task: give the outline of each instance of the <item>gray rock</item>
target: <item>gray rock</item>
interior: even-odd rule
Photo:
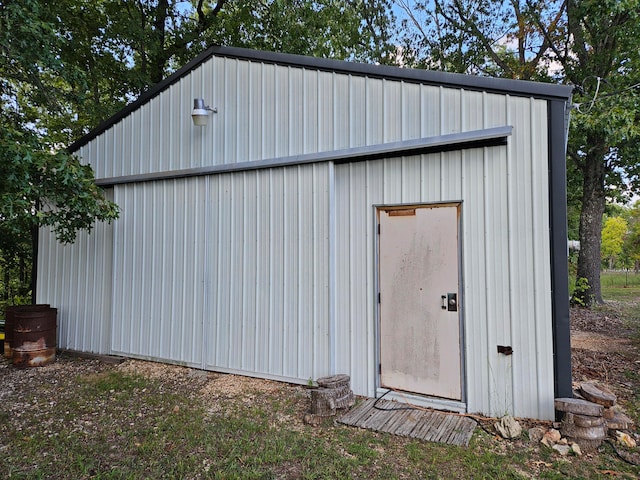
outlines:
[[[502,417],[500,421],[495,423],[494,426],[497,431],[503,438],[510,439],[519,437],[522,433],[522,429],[519,423],[513,417],[506,415],[508,416]]]

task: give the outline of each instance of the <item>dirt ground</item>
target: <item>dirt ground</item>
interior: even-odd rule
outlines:
[[[637,345],[632,340],[633,332],[625,327],[624,321],[620,314],[616,313],[615,302],[607,302],[612,308],[610,312],[605,312],[576,308],[571,309],[571,325],[572,367],[574,386],[578,386],[583,381],[593,382],[606,387],[615,393],[622,406],[639,392],[640,385],[634,384],[634,380],[628,376],[628,372],[638,372],[640,368],[640,352]]]
[[[183,367],[133,360],[128,360],[116,366],[96,360],[75,361],[68,355],[63,354],[57,362],[41,369],[17,370],[4,359],[0,361],[0,376],[2,380],[0,391],[0,403],[5,403],[8,415],[18,430],[27,427],[26,417],[33,410],[29,404],[20,400],[18,393],[28,391],[37,383],[49,385],[52,392],[51,398],[57,398],[58,403],[71,400],[74,393],[68,388],[78,376],[97,375],[115,369],[161,380],[164,391],[178,391],[204,406],[209,415],[215,417],[226,400],[255,404],[266,401],[268,397],[291,398],[295,407],[273,419],[273,423],[300,430],[304,428],[302,419],[310,404],[310,391],[305,386],[197,370]],[[640,375],[628,373],[640,371],[640,353],[637,342],[632,341],[634,332],[627,329],[619,309],[613,304],[605,310],[599,311],[576,309],[571,310],[572,360],[574,387],[578,387],[581,382],[593,382],[617,394],[620,409],[632,415],[638,412],[629,412],[628,407],[636,408],[640,402]],[[523,438],[508,445],[495,439],[495,448],[527,449],[528,440]],[[538,453],[533,454],[532,461],[545,465]],[[535,426],[535,422],[521,420],[525,429]],[[597,457],[590,455],[588,461],[598,463]],[[487,419],[485,426],[490,429],[493,421]],[[0,452],[6,447],[0,437]],[[640,440],[637,427],[634,431],[635,437]],[[317,434],[322,435],[322,429],[316,429]]]

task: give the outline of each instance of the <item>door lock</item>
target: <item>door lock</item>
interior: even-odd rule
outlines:
[[[458,310],[457,295],[456,293],[448,293],[447,296],[447,310],[450,311],[454,311],[454,312]]]

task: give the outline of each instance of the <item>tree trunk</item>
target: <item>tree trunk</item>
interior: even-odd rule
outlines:
[[[605,162],[604,158],[605,152],[604,142],[599,138],[589,138],[588,145],[595,145],[587,154],[583,168],[583,191],[579,230],[580,242],[577,270],[577,280],[584,278],[588,283],[581,288],[576,288],[573,295],[573,302],[588,307],[592,306],[594,302],[603,303],[600,282],[602,220],[605,208]],[[596,134],[589,137],[597,137]]]
[[[151,47],[149,53],[150,62],[149,69],[151,84],[156,84],[162,81],[164,77],[166,65],[169,59],[165,44],[166,40],[166,22],[168,14],[169,5],[167,0],[159,0],[157,4],[150,42]]]

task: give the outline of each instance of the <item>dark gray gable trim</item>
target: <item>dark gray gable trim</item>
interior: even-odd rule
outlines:
[[[258,51],[242,48],[214,46],[202,53],[176,72],[145,92],[136,100],[68,147],[68,151],[73,153],[149,101],[213,56],[241,59],[258,62],[292,66],[353,75],[450,87],[520,96],[530,96],[538,98],[569,100],[572,88],[568,86],[525,81],[475,76],[433,71],[366,64],[272,52]]]
[[[240,48],[226,47],[212,47],[210,55],[306,68],[352,75],[450,87],[520,96],[529,96],[546,99],[559,98],[567,100],[571,94],[572,87],[563,85],[501,78],[478,76],[437,71],[352,62],[272,52],[258,51]]]
[[[446,151],[501,145],[506,145],[508,136],[512,134],[512,126],[503,126],[494,128],[389,143],[324,152],[298,155],[261,160],[172,171],[98,179],[95,184],[104,187],[122,184],[172,179],[243,171],[331,161],[342,163]]]

